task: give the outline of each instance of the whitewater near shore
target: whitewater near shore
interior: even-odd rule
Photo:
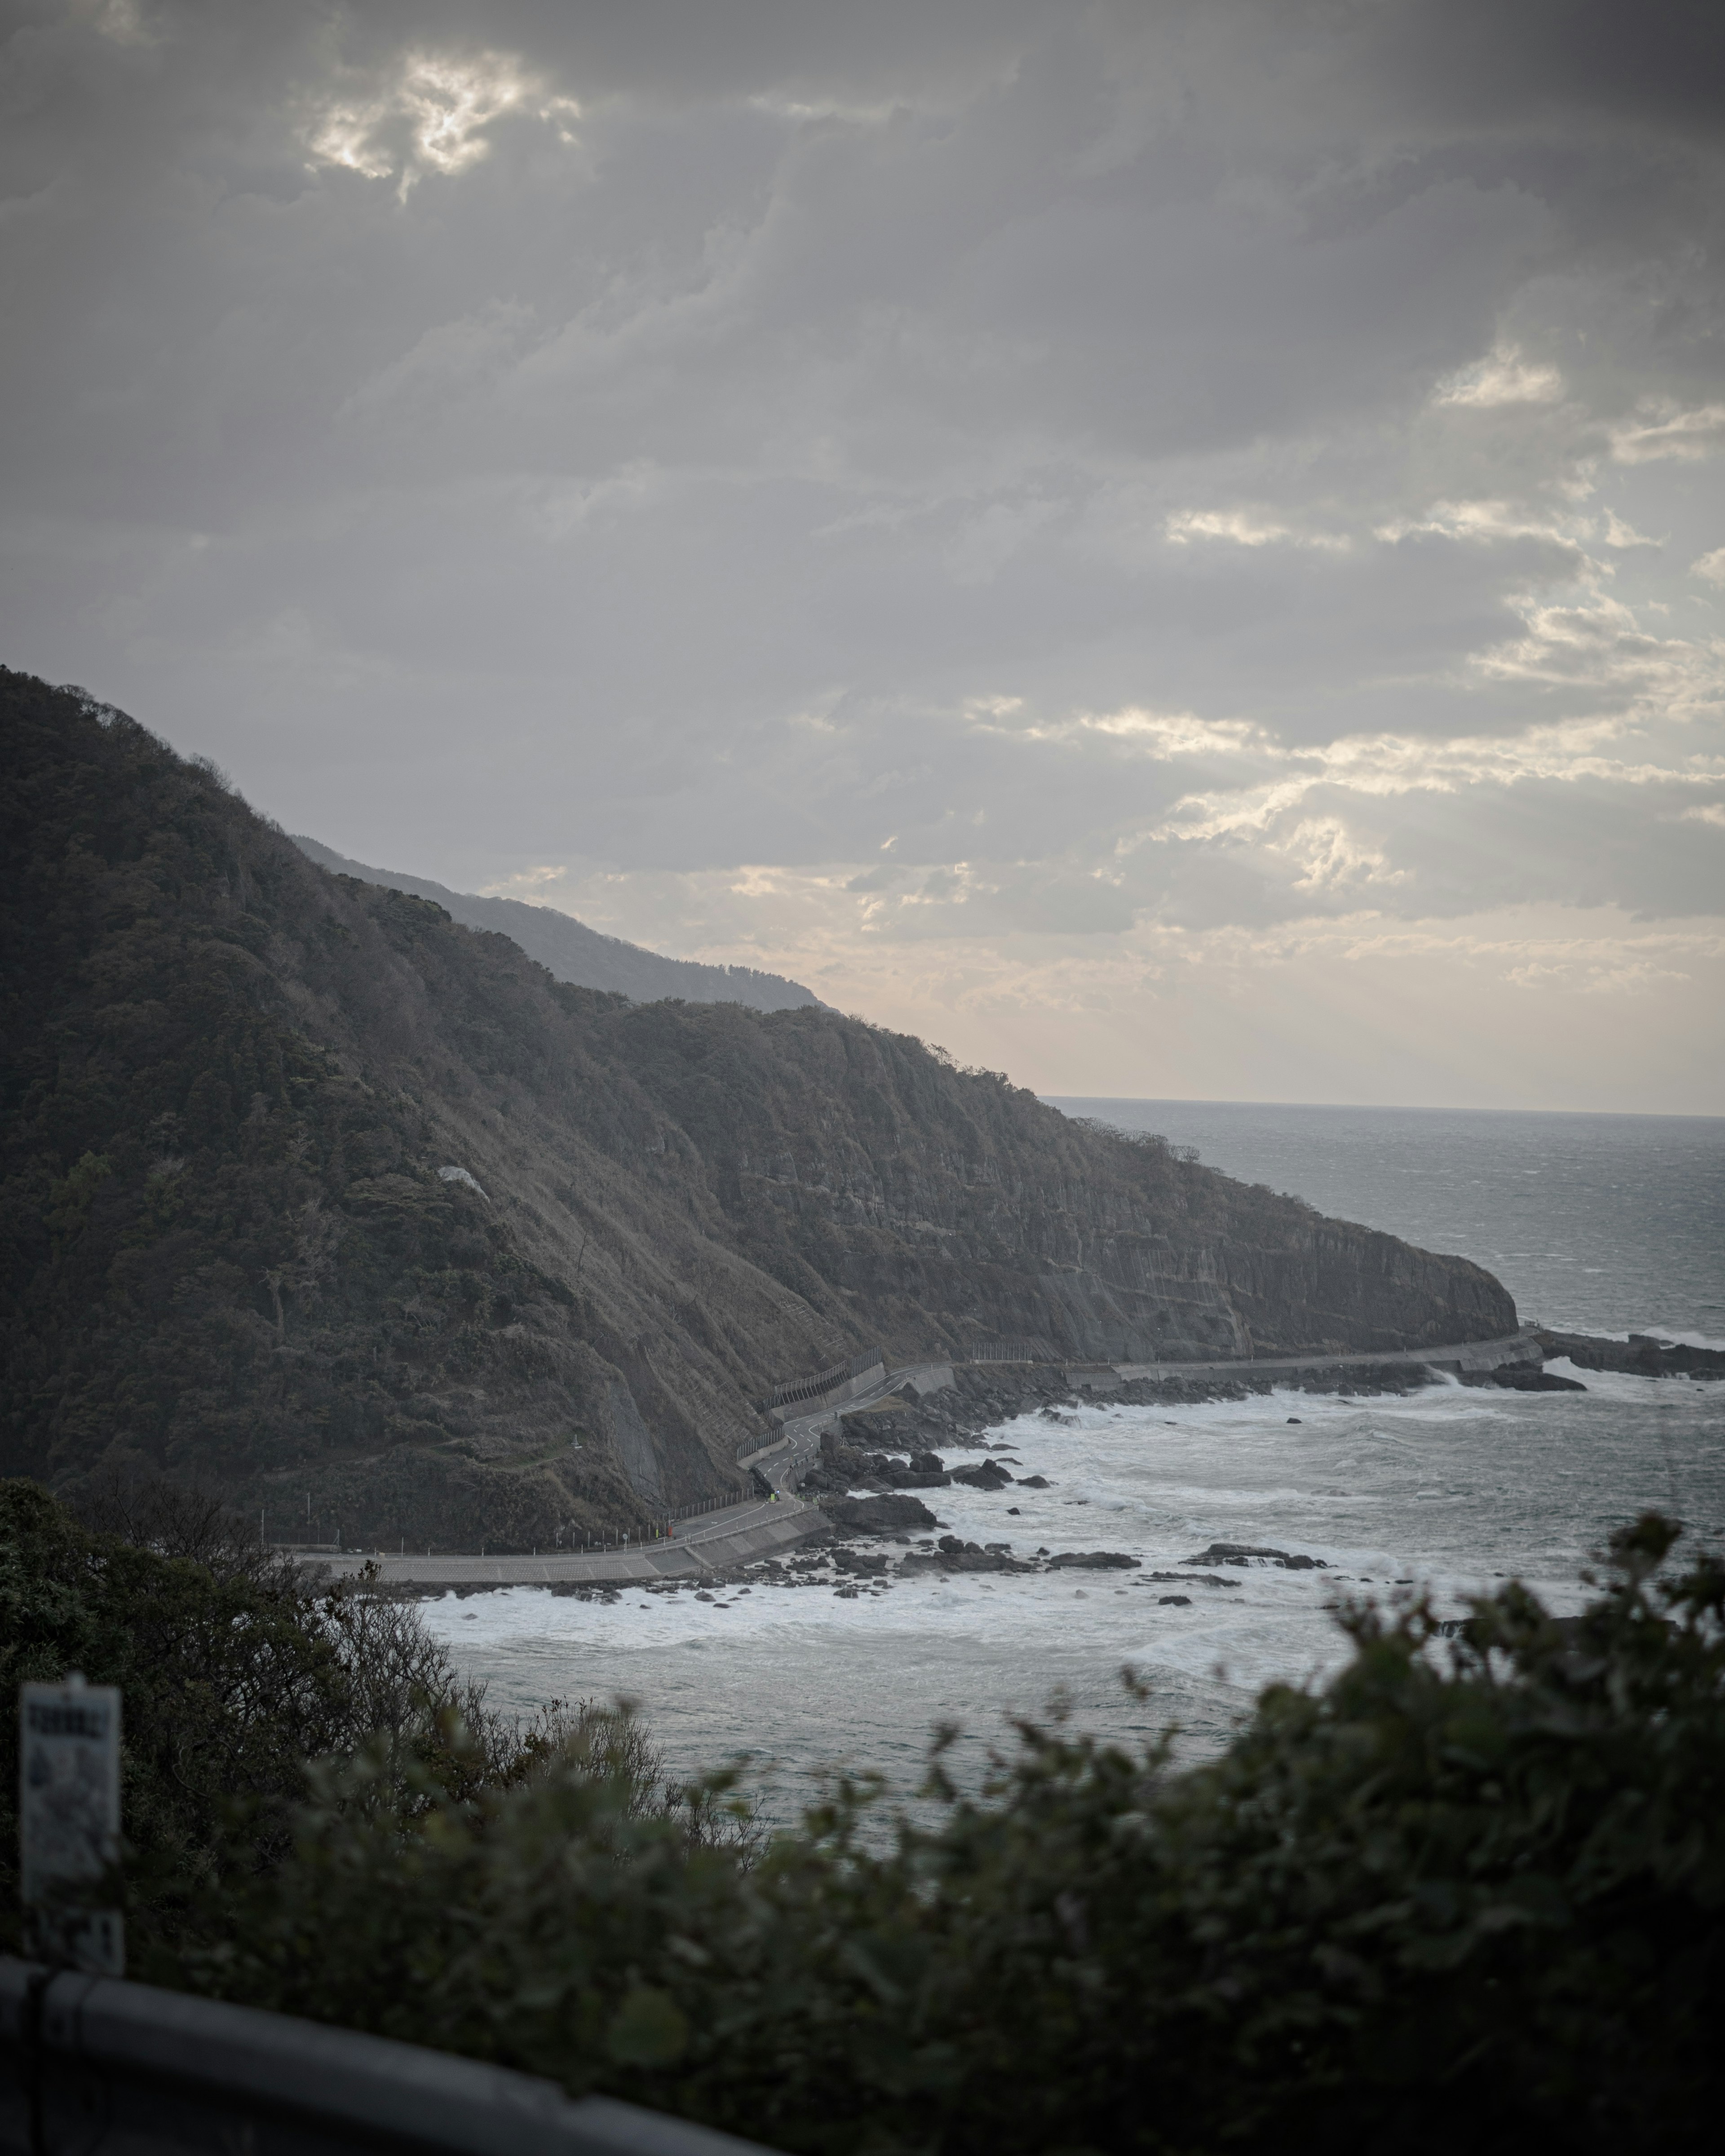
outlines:
[[[1680,1514],[1707,1542],[1725,1535],[1725,1385],[1578,1371],[1560,1361],[1548,1368],[1586,1383],[1585,1393],[1522,1395],[1438,1383],[1409,1396],[1363,1399],[1292,1391],[1184,1408],[1092,1404],[1014,1418],[986,1433],[1015,1481],[995,1493],[957,1485],[926,1493],[947,1532],[1014,1553],[1108,1550],[1138,1559],[1137,1569],[891,1578],[889,1583],[749,1574],[699,1601],[692,1592],[623,1591],[614,1602],[556,1596],[531,1588],[428,1601],[424,1614],[465,1669],[489,1680],[494,1704],[529,1709],[547,1698],[624,1696],[639,1701],[674,1767],[691,1773],[742,1753],[768,1779],[769,1814],[788,1817],[812,1789],[811,1776],[839,1765],[880,1772],[901,1793],[914,1786],[933,1726],[958,1722],[957,1765],[974,1779],[1015,1713],[1041,1713],[1058,1695],[1083,1727],[1128,1738],[1178,1723],[1183,1757],[1214,1750],[1263,1683],[1317,1676],[1346,1654],[1331,1608],[1343,1596],[1430,1594],[1442,1614],[1459,1614],[1467,1595],[1514,1573],[1562,1613],[1580,1605],[1582,1569],[1615,1525],[1649,1506]],[[1312,1569],[1184,1563],[1216,1542],[1274,1548],[1315,1560]],[[1120,1683],[1128,1666],[1151,1687],[1141,1701]]]

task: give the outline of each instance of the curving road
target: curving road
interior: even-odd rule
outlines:
[[[820,1435],[843,1413],[910,1388],[932,1393],[953,1383],[950,1363],[932,1362],[899,1367],[851,1398],[785,1420],[783,1436],[749,1460],[776,1493],[772,1499],[751,1498],[681,1522],[670,1539],[607,1552],[495,1557],[347,1553],[322,1559],[334,1576],[350,1576],[372,1563],[385,1584],[438,1586],[626,1583],[715,1573],[784,1549],[829,1527],[824,1514],[794,1495],[794,1479],[819,1452]],[[1522,1332],[1491,1342],[1457,1343],[1421,1351],[1402,1350],[1243,1360],[1065,1366],[1075,1386],[1096,1389],[1136,1378],[1281,1374],[1386,1364],[1430,1368],[1457,1374],[1542,1359],[1538,1343]]]

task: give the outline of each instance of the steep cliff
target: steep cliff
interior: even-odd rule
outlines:
[[[753,1404],[773,1383],[878,1342],[896,1354],[957,1352],[977,1338],[1038,1332],[1077,1358],[1421,1345],[1509,1330],[1513,1306],[1489,1275],[1226,1178],[1167,1149],[1072,1123],[997,1075],[960,1071],[920,1044],[821,1010],[628,1001],[558,982],[504,937],[462,928],[433,903],[323,871],[202,768],[124,717],[17,675],[0,675],[8,767],[0,882],[6,1068],[0,1160],[6,1296],[0,1468],[60,1484],[142,1466],[218,1484],[264,1510],[271,1532],[520,1545],[587,1536],[721,1491],[761,1427]]]

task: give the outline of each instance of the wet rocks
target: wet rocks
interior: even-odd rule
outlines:
[[[821,1509],[837,1528],[852,1534],[883,1534],[933,1527],[938,1524],[934,1516],[920,1500],[907,1494],[892,1493],[864,1497],[823,1497]]]
[[[890,1570],[890,1561],[886,1557],[865,1554],[842,1547],[835,1547],[831,1553],[831,1560],[836,1569],[850,1574],[865,1577],[885,1576]]]
[[[1185,1565],[1221,1564],[1246,1568],[1258,1563],[1293,1571],[1329,1568],[1326,1563],[1305,1553],[1291,1553],[1271,1548],[1214,1543],[1204,1552],[1179,1562]]]
[[[995,1491],[1011,1485],[1015,1478],[996,1460],[991,1458],[977,1464],[958,1467],[952,1470],[950,1478],[952,1481],[988,1491]]]
[[[1017,1478],[1019,1486],[1033,1489],[1047,1489],[1054,1486],[1046,1477],[1038,1474],[1025,1477]]]
[[[1533,1334],[1547,1359],[1566,1358],[1579,1368],[1649,1377],[1685,1377],[1701,1381],[1725,1381],[1725,1351],[1700,1348],[1645,1334],[1630,1333],[1625,1342],[1603,1337],[1541,1330]]]
[[[900,1563],[901,1574],[981,1573],[1034,1573],[1037,1568],[1033,1563],[1012,1558],[1009,1545],[994,1544],[984,1547],[946,1534],[934,1552],[907,1555]]]
[[[1086,1553],[1070,1552],[1057,1553],[1049,1559],[1049,1569],[1081,1568],[1090,1569],[1142,1569],[1141,1561],[1126,1553],[1102,1551],[1093,1551]]]
[[[1158,1605],[1187,1607],[1191,1606],[1191,1600],[1189,1597],[1179,1594],[1168,1594],[1158,1597]]]
[[[1524,1364],[1505,1364],[1489,1373],[1486,1381],[1499,1388],[1531,1393],[1585,1392],[1588,1389],[1583,1383]]]

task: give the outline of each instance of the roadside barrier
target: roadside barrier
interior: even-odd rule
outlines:
[[[1045,1338],[1034,1336],[973,1342],[952,1356],[952,1362],[978,1363],[1056,1363],[1064,1359]]]
[[[760,2145],[607,2097],[571,2100],[552,2082],[408,2044],[148,1986],[0,1957],[0,2156],[200,2156],[208,2151],[277,2151],[280,2156],[766,2156]]]
[[[814,1375],[777,1385],[762,1405],[762,1411],[817,1398],[884,1363],[883,1353],[878,1348],[870,1348]]]

